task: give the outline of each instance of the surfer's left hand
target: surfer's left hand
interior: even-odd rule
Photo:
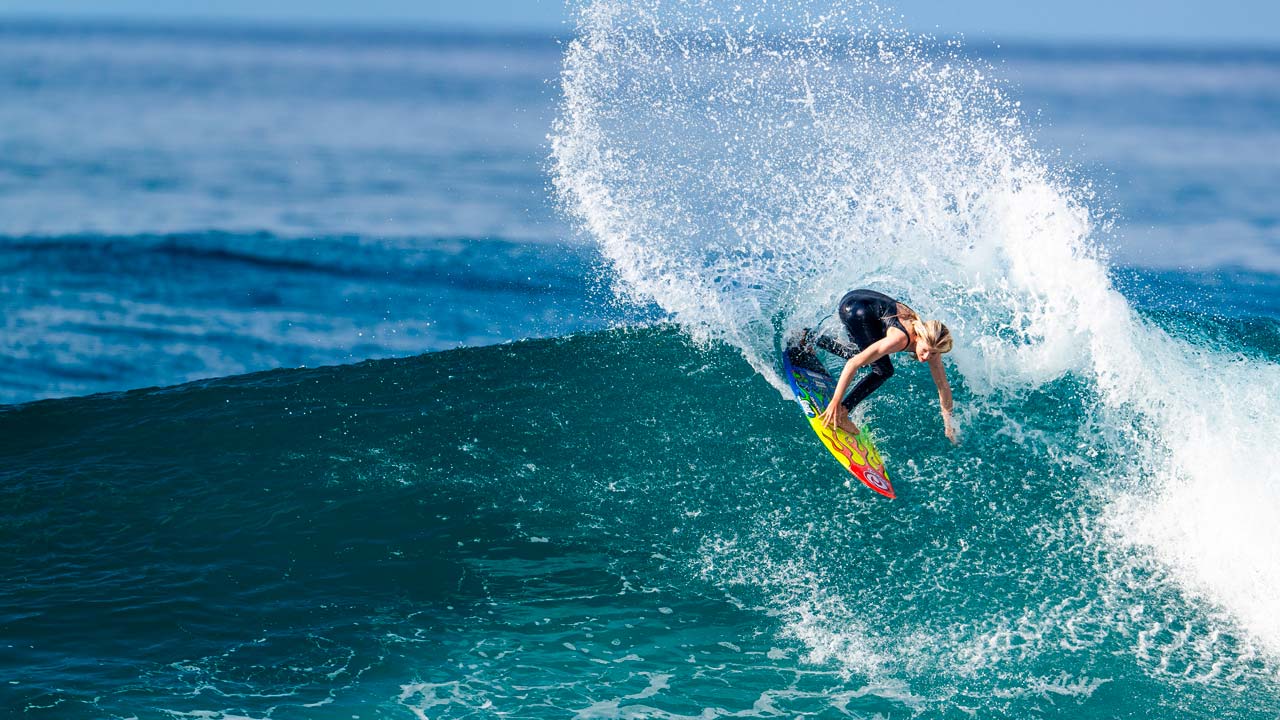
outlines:
[[[958,445],[958,429],[951,414],[944,412],[943,416],[944,422],[944,430],[946,437],[950,440],[953,445]]]

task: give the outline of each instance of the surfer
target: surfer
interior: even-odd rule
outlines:
[[[858,432],[849,418],[849,412],[893,375],[894,368],[888,355],[909,349],[920,362],[928,363],[933,381],[937,387],[946,437],[954,444],[958,438],[956,425],[952,416],[953,400],[940,355],[952,349],[952,338],[949,329],[938,320],[924,321],[909,307],[882,293],[866,289],[857,289],[846,294],[839,302],[839,316],[860,352],[828,337],[818,336],[814,341],[817,346],[847,360],[830,403],[822,415],[822,423],[829,427],[838,426],[852,433]],[[845,395],[857,370],[869,366],[871,370]]]

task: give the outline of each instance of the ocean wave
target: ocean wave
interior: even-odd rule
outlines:
[[[448,237],[438,238],[291,237],[264,233],[234,233],[212,231],[200,233],[124,235],[85,235],[0,237],[0,265],[16,270],[36,267],[119,272],[131,263],[239,264],[270,272],[281,271],[429,284],[446,284],[480,290],[538,293],[564,288],[564,292],[578,292],[595,259],[592,248],[569,244],[556,245],[489,238]]]
[[[1096,206],[1093,189],[1037,148],[1019,103],[991,67],[960,51],[957,43],[909,33],[872,3],[789,3],[785,12],[759,8],[728,13],[711,1],[680,4],[601,0],[584,4],[577,17],[579,35],[567,48],[561,82],[565,95],[553,142],[556,184],[563,205],[596,240],[615,272],[619,297],[656,303],[697,342],[726,342],[781,393],[786,391],[773,357],[785,332],[818,323],[850,287],[870,286],[889,292],[950,326],[959,341],[947,364],[962,389],[961,422],[972,435],[992,432],[1020,440],[1021,452],[1042,458],[1015,473],[999,472],[992,483],[1082,482],[1093,503],[1036,513],[1048,517],[1076,511],[1092,542],[1046,553],[1049,559],[1081,552],[1112,557],[1085,594],[1106,599],[1138,566],[1203,602],[1204,624],[1224,612],[1249,641],[1280,654],[1280,568],[1271,557],[1280,540],[1268,518],[1280,513],[1275,436],[1280,430],[1280,407],[1265,389],[1280,386],[1280,368],[1273,357],[1240,358],[1234,344],[1161,326],[1117,290],[1104,246],[1114,225],[1111,209]],[[1060,614],[1005,618],[993,634],[989,649],[1033,668],[1037,645],[1017,638],[1049,638],[1045,650],[1074,644],[1049,629],[1098,621],[1099,600],[1086,600]],[[951,456],[917,447],[911,478],[967,487],[966,468]],[[971,530],[946,522],[934,544],[963,556]],[[838,634],[858,613],[834,610],[818,624]],[[938,658],[965,658],[936,645],[939,633],[914,617]],[[748,569],[772,566],[754,545],[736,561]],[[995,511],[974,517],[974,523],[1017,523]],[[941,562],[932,583],[966,570]],[[1011,563],[990,555],[986,570],[1000,576]],[[924,590],[894,581],[891,592],[920,597]],[[1102,618],[1103,628],[1127,626],[1122,614]],[[887,592],[851,609],[894,602]],[[974,465],[991,463],[988,450],[969,456]],[[1076,592],[1036,586],[1033,594]],[[834,532],[818,523],[814,535]]]
[[[1228,707],[1263,717],[1273,712],[1275,661],[1231,608],[1184,589],[1180,573],[1159,559],[1114,543],[1106,485],[1124,453],[1089,441],[1087,387],[1078,381],[1051,385],[969,419],[964,446],[952,451],[919,405],[931,388],[926,371],[904,366],[867,414],[900,491],[895,503],[844,486],[840,469],[821,453],[797,412],[727,346],[698,347],[672,327],[611,331],[313,370],[284,370],[155,390],[33,403],[2,410],[6,479],[1,485],[7,577],[25,578],[3,594],[12,639],[67,654],[82,677],[50,695],[123,714],[147,706],[186,712],[229,710],[253,717],[272,706],[383,704],[450,716],[477,711],[518,712],[546,704],[589,713],[603,708],[687,715],[817,711],[834,703],[852,712],[940,713],[962,706],[989,718],[1141,704],[1201,717]],[[148,679],[125,693],[86,662],[105,654]],[[160,641],[175,621],[200,632],[175,646]],[[1238,533],[1263,538],[1267,529],[1244,524]],[[217,697],[191,693],[195,687],[220,687]],[[972,403],[974,392],[960,383],[958,400]],[[103,612],[129,622],[101,627]],[[659,675],[667,685],[639,698]]]
[[[0,307],[5,308],[6,330],[0,349],[13,363],[0,374],[0,402],[165,384],[283,366],[328,364],[570,332],[637,316],[617,309],[603,292],[601,263],[592,249],[570,244],[529,243],[482,238],[283,237],[266,233],[207,232],[129,236],[93,235],[0,238],[0,267],[7,271],[0,287]]]

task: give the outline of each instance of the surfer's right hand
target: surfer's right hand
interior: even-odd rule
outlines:
[[[841,419],[840,413],[844,410],[843,405],[835,399],[833,399],[821,416],[823,425],[833,430],[838,426]]]

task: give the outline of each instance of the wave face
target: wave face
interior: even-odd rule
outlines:
[[[847,487],[795,409],[723,344],[702,349],[674,328],[620,330],[328,368],[275,371],[172,388],[40,402],[0,409],[0,619],[6,639],[0,657],[16,682],[0,685],[0,708],[27,716],[312,718],[412,714],[431,718],[485,715],[627,717],[797,716],[1062,717],[1096,716],[1275,717],[1275,664],[1258,638],[1219,607],[1181,589],[1176,572],[1139,549],[1113,542],[1106,493],[1120,451],[1105,445],[1065,446],[1061,429],[1090,423],[1090,381],[1067,376],[1029,391],[1003,413],[974,413],[963,450],[951,451],[914,399],[928,394],[928,374],[906,367],[875,406],[874,424],[901,497],[893,503]],[[1257,351],[1267,363],[1280,359],[1274,329]],[[1189,332],[1212,333],[1212,324],[1184,317]]]
[[[1241,354],[1239,337],[1136,311],[1114,285],[1102,246],[1111,223],[1087,184],[1055,169],[1053,159],[1034,149],[1016,100],[958,45],[910,35],[874,5],[792,2],[766,10],[726,10],[712,3],[600,2],[584,4],[562,74],[565,98],[554,141],[556,183],[562,202],[597,242],[615,271],[621,296],[657,303],[697,342],[727,342],[777,389],[776,348],[785,331],[822,321],[845,290],[869,285],[904,299],[925,316],[945,320],[959,340],[949,361],[968,441],[962,450],[944,450],[928,391],[883,393],[864,418],[887,435],[912,486],[939,489],[927,503],[931,533],[887,544],[841,535],[849,523],[830,517],[780,544],[728,535],[710,544],[706,574],[764,589],[817,661],[832,661],[852,672],[908,679],[906,687],[969,687],[962,678],[1012,672],[1021,689],[978,683],[989,692],[1041,694],[1106,687],[1107,672],[1065,671],[1062,654],[1116,642],[1158,682],[1241,677],[1280,651],[1280,527],[1272,520],[1280,511],[1280,370],[1273,354]],[[988,496],[992,507],[954,518],[955,492]],[[890,571],[901,563],[927,569],[915,585]],[[874,545],[883,568],[852,550]],[[985,590],[958,593],[951,584],[978,581]],[[939,695],[963,708],[966,689]],[[1019,508],[1019,496],[1040,498],[1037,509]],[[884,607],[909,606],[886,623]]]

